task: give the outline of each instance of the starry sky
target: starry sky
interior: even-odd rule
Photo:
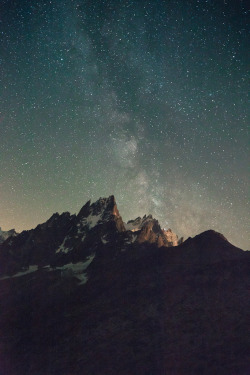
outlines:
[[[46,220],[55,212],[77,212],[85,202],[114,194],[121,214],[125,221],[150,213],[160,221],[163,228],[171,228],[180,236],[193,236],[207,229],[219,231],[232,243],[244,249],[249,249],[248,150],[248,132],[249,114],[247,105],[248,73],[247,69],[248,55],[247,1],[241,0],[53,0],[0,0],[0,225],[4,231],[14,227],[18,231],[29,229]]]

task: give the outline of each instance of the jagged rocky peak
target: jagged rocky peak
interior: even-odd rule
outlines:
[[[127,231],[137,232],[137,242],[143,242],[147,241],[153,243],[153,242],[158,244],[158,246],[176,246],[180,244],[180,240],[178,240],[178,236],[170,229],[166,230],[162,230],[158,221],[154,219],[152,215],[145,215],[141,218],[140,216],[133,220],[129,220],[125,225]]]
[[[117,208],[114,196],[113,195],[107,198],[100,198],[95,202],[91,204],[91,200],[88,201],[82,208],[79,212],[78,216],[76,217],[80,218],[83,218],[91,215],[94,216],[102,216],[105,214],[112,214],[119,217],[120,216],[118,211]]]
[[[94,227],[98,224],[110,221],[115,221],[118,231],[125,231],[125,228],[123,222],[116,205],[115,197],[112,195],[107,198],[100,198],[95,202],[91,204],[91,201],[88,201],[82,208],[77,216],[77,220],[81,222],[85,226],[86,226],[90,229]]]
[[[142,217],[137,217],[137,218],[133,220],[129,220],[125,225],[125,229],[128,230],[133,231],[133,232],[141,230],[144,225],[149,222],[151,222],[156,219],[153,219],[152,215],[145,215],[141,218]]]
[[[172,246],[176,246],[180,243],[178,239],[178,237],[170,228],[167,230],[163,230],[163,232],[166,238],[168,243]]]
[[[1,226],[0,228],[0,243],[2,243],[7,239],[12,236],[16,236],[17,235],[17,231],[16,233],[15,229],[12,229],[8,231],[2,231]]]
[[[79,253],[84,253],[87,247],[90,255],[98,245],[112,242],[118,232],[125,232],[125,228],[121,217],[118,210],[114,196],[112,195],[107,198],[100,198],[95,202],[91,204],[90,200],[82,207],[78,214],[74,223],[57,249],[55,254],[67,254],[75,251],[80,257]]]

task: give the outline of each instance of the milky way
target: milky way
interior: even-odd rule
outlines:
[[[247,189],[248,124],[247,101],[247,50],[248,42],[246,1],[200,0],[111,1],[29,0],[16,1],[4,0],[0,5],[1,112],[0,121],[0,225],[5,230],[15,227],[18,231],[31,228],[44,221],[55,211],[76,213],[88,199],[96,200],[101,196],[115,195],[120,213],[125,221],[151,212],[165,228],[171,227],[179,236],[192,236],[211,228],[223,233],[232,243],[245,249],[249,248],[247,232],[249,225]]]

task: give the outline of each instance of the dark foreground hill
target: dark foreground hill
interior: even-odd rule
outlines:
[[[233,246],[220,234],[210,230],[182,243],[172,231],[162,231],[158,222],[150,216],[133,220],[126,224],[122,221],[113,196],[91,204],[87,203],[76,216],[65,213],[61,215],[55,214],[45,223],[34,229],[6,239],[0,246],[0,375],[184,375],[248,375],[250,371],[250,341],[247,329],[249,316],[250,254]]]

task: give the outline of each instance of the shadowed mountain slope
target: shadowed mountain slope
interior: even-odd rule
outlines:
[[[2,275],[0,281],[0,301],[1,305],[0,326],[0,373],[8,375],[83,375],[215,375],[248,375],[250,367],[249,356],[250,348],[249,335],[246,329],[249,315],[250,259],[249,253],[233,246],[219,233],[209,230],[185,241],[178,246],[170,246],[166,236],[156,220],[151,217],[138,218],[127,223],[123,223],[113,196],[84,205],[76,217],[69,214],[56,215],[35,229],[6,240],[1,246],[0,255]]]

